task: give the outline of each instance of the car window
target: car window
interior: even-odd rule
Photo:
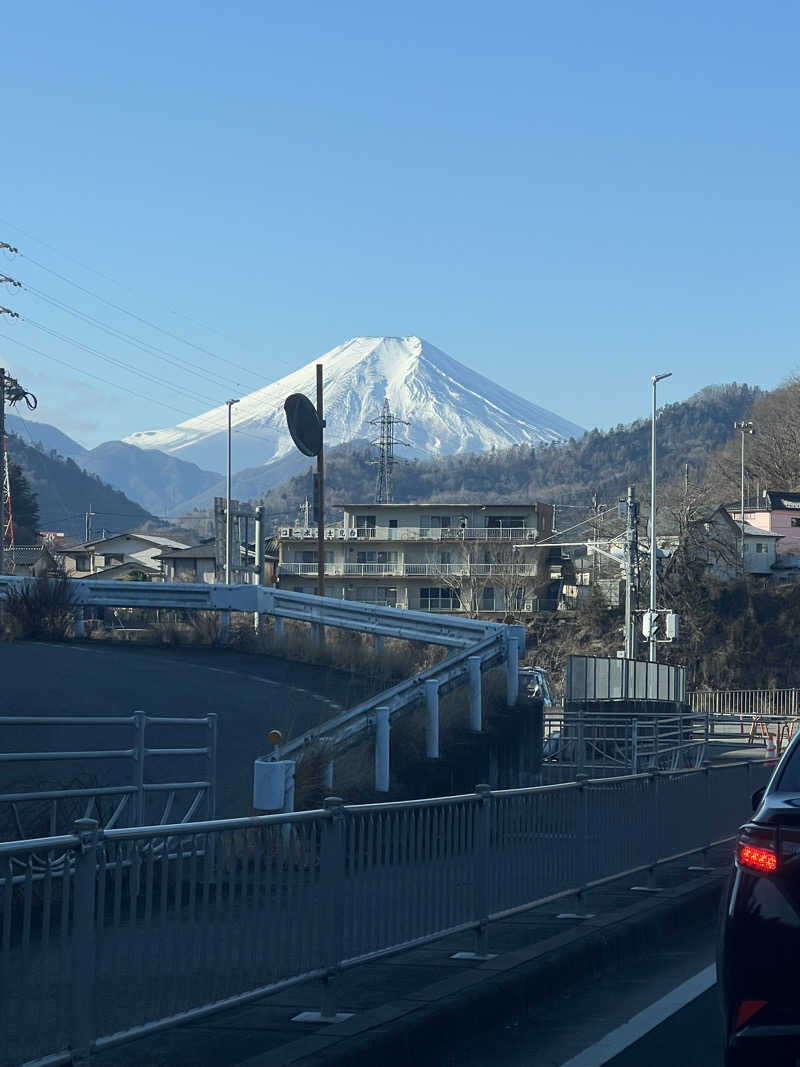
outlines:
[[[777,779],[774,788],[781,791],[792,792],[800,792],[800,744],[796,743],[792,745],[785,762]]]

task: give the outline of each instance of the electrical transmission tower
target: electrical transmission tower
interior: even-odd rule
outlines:
[[[395,444],[407,445],[407,443],[396,438],[394,434],[394,428],[398,425],[410,426],[409,422],[396,417],[390,411],[388,399],[385,399],[382,411],[379,418],[371,420],[369,424],[380,426],[379,439],[371,443],[379,447],[378,469],[375,494],[375,503],[393,503],[393,488],[392,484],[394,461],[394,448]]]

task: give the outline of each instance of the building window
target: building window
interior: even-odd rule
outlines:
[[[420,610],[452,610],[459,608],[459,599],[456,591],[448,588],[430,587],[422,587],[420,590]]]
[[[376,515],[362,515],[356,517],[356,525],[357,535],[359,538],[376,537]]]
[[[800,527],[800,518],[795,517],[791,517],[790,523],[791,527]]]
[[[758,541],[755,546],[755,551],[758,553],[764,553],[768,550],[766,544],[759,542]]]
[[[361,564],[368,563],[395,564],[397,561],[397,552],[375,551],[357,551],[357,563]]]
[[[495,611],[495,591],[494,587],[488,586],[484,588],[482,595],[482,610],[489,611]]]

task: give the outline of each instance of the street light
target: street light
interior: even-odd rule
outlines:
[[[227,407],[227,471],[226,494],[226,532],[225,565],[225,582],[228,586],[231,582],[231,455],[231,410],[233,405],[240,401],[237,399],[227,399],[226,403]]]
[[[749,420],[736,420],[733,427],[741,432],[741,511],[740,515],[741,523],[741,534],[740,555],[742,562],[742,567],[744,571],[745,520],[744,511],[744,484],[745,478],[744,455],[744,448],[745,434],[753,435],[755,431],[753,422]]]
[[[655,662],[657,649],[655,620],[656,616],[656,559],[657,555],[656,540],[656,388],[658,382],[672,376],[672,371],[651,377],[652,389],[651,459],[651,490],[650,513],[650,621],[649,644],[649,662]]]

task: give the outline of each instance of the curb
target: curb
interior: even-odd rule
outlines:
[[[721,892],[728,875],[727,868],[635,904],[606,918],[594,918],[533,946],[497,956],[466,972],[444,978],[416,992],[345,1021],[241,1062],[240,1067],[364,1067],[405,1065],[422,1056],[429,1056],[446,1041],[447,1032],[457,1032],[461,1040],[494,1026],[507,1017],[522,1014],[581,979],[609,971],[623,961],[637,958],[670,936],[677,921],[684,927],[716,921]]]

